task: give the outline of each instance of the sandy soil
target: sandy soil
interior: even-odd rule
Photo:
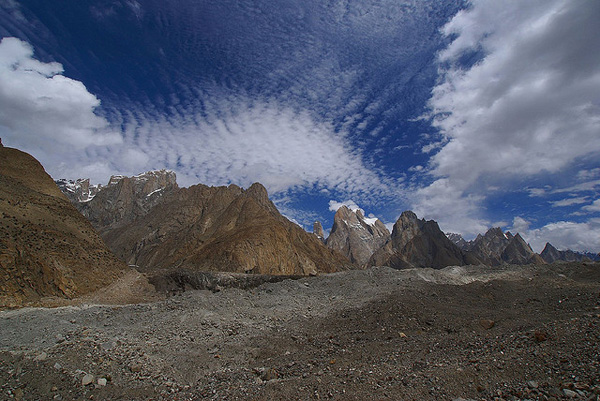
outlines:
[[[188,291],[165,299],[145,295],[151,302],[117,306],[84,304],[54,308],[29,308],[0,312],[0,399],[35,400],[192,400],[201,399],[280,400],[301,399],[372,400],[526,400],[579,399],[600,401],[600,263],[539,266],[469,267],[396,271],[385,267],[263,284],[253,289],[226,288],[216,292],[205,290]],[[113,289],[141,293],[142,280],[132,276]]]

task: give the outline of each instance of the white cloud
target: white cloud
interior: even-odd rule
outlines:
[[[564,199],[557,201],[549,202],[551,203],[553,207],[563,207],[586,203],[588,202],[588,198],[586,197],[573,197],[575,198],[570,198]]]
[[[0,44],[0,135],[5,139],[5,144],[28,150],[35,150],[50,155],[56,151],[64,152],[65,148],[73,150],[80,150],[92,145],[103,145],[119,143],[121,139],[120,135],[107,131],[107,121],[93,113],[101,102],[80,82],[61,75],[63,71],[62,65],[58,63],[43,63],[33,58],[33,48],[27,43],[15,38],[3,38]]]
[[[110,174],[136,174],[150,169],[169,168],[177,171],[180,184],[191,185],[199,182],[211,185],[234,183],[246,187],[257,181],[263,183],[272,194],[300,188],[332,191],[336,193],[352,194],[360,199],[368,199],[370,195],[392,195],[395,188],[364,162],[362,154],[347,138],[346,133],[335,129],[331,124],[298,105],[291,106],[269,98],[256,98],[234,91],[226,92],[217,88],[203,88],[202,100],[176,108],[171,116],[156,116],[144,105],[134,105],[113,122],[120,134],[112,133],[107,121],[93,112],[101,103],[82,83],[61,75],[63,69],[59,63],[43,63],[33,58],[33,49],[29,44],[14,38],[4,38],[0,44],[0,135],[6,145],[20,148],[33,154],[43,163],[49,173],[55,177],[78,178],[85,174],[96,182],[106,182]],[[113,115],[119,115],[118,111],[112,109]]]
[[[418,189],[412,194],[413,210],[417,215],[427,219],[432,219],[437,221],[444,232],[452,232],[459,233],[468,238],[487,231],[490,222],[478,215],[479,205],[482,198],[475,195],[466,195],[461,191],[454,187],[449,179],[438,179],[430,185],[426,187]]]
[[[334,212],[338,212],[336,211],[343,206],[347,207],[351,210],[355,212],[359,209],[364,215],[364,210],[359,207],[353,200],[348,200],[340,202],[334,200],[330,200],[329,203],[329,210]]]
[[[301,188],[320,190],[324,188],[345,194],[352,194],[364,200],[371,194],[391,195],[390,183],[379,177],[375,171],[363,162],[363,155],[351,145],[343,133],[336,132],[329,123],[315,119],[308,112],[291,108],[271,99],[258,99],[238,94],[217,94],[212,101],[202,103],[203,113],[199,111],[200,105],[192,105],[188,115],[168,119],[163,117],[154,118],[137,111],[138,118],[127,123],[125,145],[134,147],[146,157],[135,158],[138,170],[142,171],[152,164],[153,168],[163,167],[175,169],[183,186],[200,182],[210,185],[222,185],[232,182],[245,187],[254,182],[261,182],[273,194]],[[121,162],[115,159],[114,164],[123,166]]]
[[[519,233],[525,233],[529,231],[530,223],[530,222],[523,218],[519,216],[518,216],[513,219],[513,222],[511,230],[514,231],[514,234]]]
[[[533,250],[539,253],[543,250],[546,242],[550,242],[554,246],[559,249],[564,250],[569,249],[577,251],[583,251],[600,252],[600,220],[596,219],[592,219],[588,222],[580,223],[568,221],[560,221],[547,224],[540,228],[534,229],[529,229],[529,222],[522,218],[516,217],[513,223],[512,231],[519,232],[528,243],[532,246]]]
[[[577,178],[585,181],[592,180],[600,178],[600,168],[596,168],[587,170],[586,169],[582,170],[577,173]]]
[[[424,167],[421,165],[417,165],[409,168],[408,171],[413,172],[419,172],[423,171]]]
[[[524,2],[499,2],[491,0],[473,0],[470,8],[459,13],[444,27],[443,34],[456,36],[450,46],[439,54],[441,83],[434,88],[430,102],[434,123],[448,141],[430,161],[434,183],[418,191],[414,200],[416,209],[439,217],[442,224],[475,232],[483,221],[477,215],[486,194],[476,183],[488,181],[509,180],[535,175],[542,172],[558,174],[578,158],[600,153],[599,128],[600,122],[600,52],[596,51],[600,28],[600,1],[535,0]],[[460,65],[458,58],[467,51],[480,51],[483,57],[479,62],[467,69]]]
[[[581,209],[587,212],[600,212],[600,199],[596,199],[592,204],[585,206]]]

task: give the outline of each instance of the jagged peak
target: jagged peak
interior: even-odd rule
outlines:
[[[546,242],[545,246],[541,253],[541,254],[545,254],[551,252],[558,252],[558,249],[551,244],[552,243]]]
[[[123,175],[112,175],[109,180],[108,186],[117,184],[123,180],[128,179],[136,181],[142,181],[150,179],[155,177],[158,178],[164,178],[167,182],[167,183],[172,185],[176,184],[176,173],[171,170],[162,169],[160,170],[153,170],[141,173],[130,177]]]
[[[338,208],[334,216],[334,220],[339,219],[348,218],[346,217],[350,216],[352,212],[353,214],[352,210],[345,205],[342,205],[342,206]]]
[[[313,232],[318,238],[323,239],[324,239],[324,231],[322,225],[320,221],[315,221],[313,225]]]
[[[401,213],[400,219],[409,220],[418,220],[418,218],[416,214],[412,211],[408,210]]]
[[[266,202],[270,202],[269,201],[268,193],[265,187],[261,184],[257,182],[254,182],[245,192],[246,194],[256,199],[262,203]]]
[[[500,237],[507,238],[506,234],[503,231],[500,227],[492,227],[486,232],[484,236],[487,237]]]

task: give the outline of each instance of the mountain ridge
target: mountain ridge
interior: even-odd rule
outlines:
[[[326,248],[322,241],[302,229],[281,215],[269,198],[266,189],[260,183],[254,183],[246,190],[235,185],[212,187],[200,184],[185,188],[177,187],[175,173],[162,171],[145,173],[132,177],[115,176],[91,201],[79,204],[79,208],[101,234],[113,252],[128,263],[144,271],[179,268],[216,271],[286,275],[312,275],[324,272],[334,272],[351,265],[343,256]]]

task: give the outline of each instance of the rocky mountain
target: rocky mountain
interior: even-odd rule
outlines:
[[[558,261],[572,262],[575,261],[596,261],[600,260],[600,255],[591,253],[583,253],[577,252],[570,250],[561,251],[556,248],[550,243],[546,243],[545,247],[539,255],[548,263],[552,263]]]
[[[62,193],[66,195],[73,204],[82,203],[91,201],[103,185],[90,185],[90,178],[74,180],[75,181],[62,178],[55,181]]]
[[[541,256],[534,252],[528,243],[518,233],[511,237],[509,242],[500,255],[501,260],[505,263],[522,265],[527,264],[545,264],[545,262],[541,257]],[[508,236],[511,233],[507,233]]]
[[[45,297],[71,298],[88,293],[112,283],[128,267],[113,255],[87,220],[79,213],[46,172],[38,161],[28,154],[15,149],[0,146],[0,211],[1,215],[0,234],[0,307],[10,307],[39,302]]]
[[[467,247],[465,249],[472,252],[481,260],[486,264],[494,266],[502,264],[503,260],[501,256],[503,252],[513,238],[512,234],[509,232],[505,234],[500,228],[496,227],[495,228],[491,228],[483,235],[479,234],[471,243],[467,243]]]
[[[325,242],[325,236],[323,228],[321,223],[319,222],[321,221],[315,221],[313,225],[313,234],[317,236],[317,238],[323,242]]]
[[[543,259],[531,249],[531,248],[518,233],[514,236],[509,232],[504,233],[500,227],[490,228],[484,235],[479,234],[474,241],[464,241],[462,249],[470,252],[481,261],[486,264],[492,266],[497,266],[505,263],[512,264],[527,264],[532,263],[537,264],[541,264],[545,263]],[[453,239],[460,242],[459,238],[454,236]]]
[[[112,176],[106,186],[101,188],[92,200],[75,203],[80,212],[99,230],[100,234],[104,237],[104,233],[108,232],[115,228],[134,221],[140,217],[145,216],[165,195],[173,193],[179,189],[174,172],[165,170],[147,172],[133,177],[117,176]]]
[[[385,244],[390,237],[390,233],[384,224],[380,220],[373,218],[365,218],[360,209],[354,211],[345,206],[341,206],[337,211],[334,217],[334,223],[330,234],[326,241],[327,246],[345,255],[351,262],[361,266],[367,263],[375,251]]]
[[[342,255],[329,249],[318,239],[281,215],[268,197],[266,189],[261,184],[254,184],[246,190],[234,185],[226,187],[209,187],[201,184],[186,188],[178,188],[174,172],[156,171],[133,177],[112,177],[108,185],[102,188],[91,201],[79,204],[79,208],[98,230],[108,245],[120,258],[142,270],[158,270],[174,268],[208,271],[240,272],[285,275],[309,275],[340,270],[350,264]]]
[[[479,260],[456,246],[439,228],[438,224],[434,220],[427,221],[420,219],[411,211],[404,211],[394,225],[391,237],[384,246],[377,250],[369,260],[369,265],[376,266],[388,266],[399,269],[417,267],[423,267],[442,268],[447,266],[456,265],[479,264]]]
[[[462,236],[462,235],[455,233],[446,233],[445,235],[447,236],[449,240],[459,247],[461,249],[465,250],[469,248],[472,242],[473,241],[466,241]]]

